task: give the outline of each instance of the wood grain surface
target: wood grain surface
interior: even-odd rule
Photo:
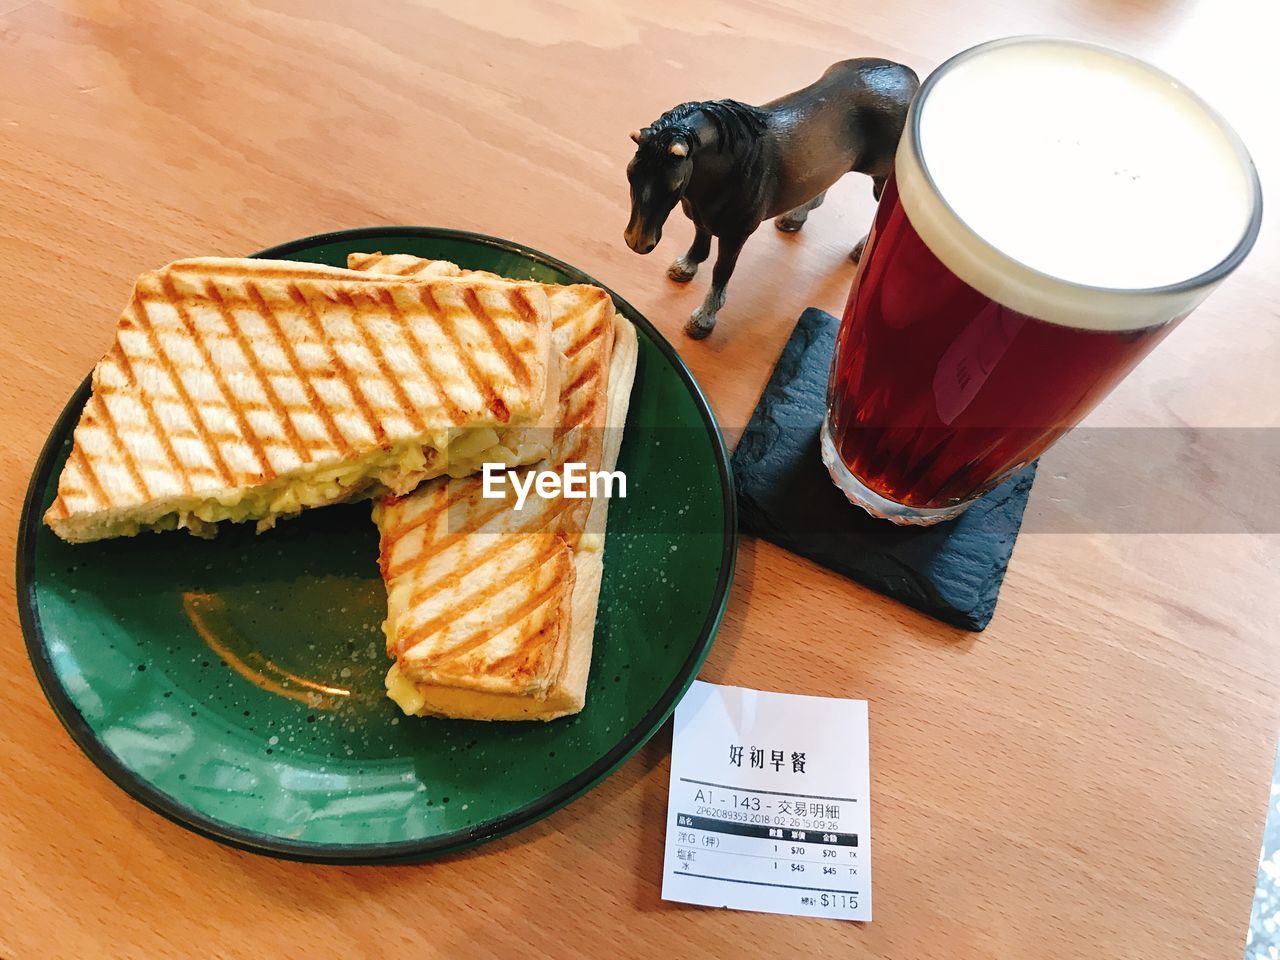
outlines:
[[[602,786],[537,826],[464,855],[420,866],[338,869],[266,860],[197,838],[126,798],[74,747],[44,701],[24,654],[9,577],[0,614],[0,672],[7,679],[0,735],[0,957],[314,957],[821,956],[903,958],[1234,958],[1243,948],[1280,710],[1280,597],[1276,535],[1036,534],[1020,538],[995,620],[981,636],[951,630],[770,545],[744,538],[733,599],[704,680],[871,700],[876,919],[869,926],[667,905],[659,897],[670,726]],[[868,180],[849,176],[797,236],[765,228],[747,245],[713,338],[696,344],[679,333],[706,280],[677,288],[662,273],[692,232],[674,219],[657,254],[641,259],[625,248],[627,133],[681,100],[728,96],[759,102],[808,82],[833,60],[868,54],[903,60],[924,74],[952,52],[993,36],[1050,32],[1104,41],[1151,59],[1183,78],[1226,113],[1252,149],[1267,188],[1276,184],[1274,4],[1236,0],[788,2],[665,0],[574,5],[438,0],[354,4],[335,0],[161,4],[136,0],[0,0],[0,446],[3,555],[12,558],[20,504],[35,456],[59,409],[102,351],[136,273],[182,255],[236,255],[324,229],[394,223],[449,225],[512,237],[576,263],[627,296],[673,340],[707,391],[731,441],[745,422],[797,313],[808,304],[839,311],[853,274],[844,258],[873,211]],[[1094,424],[1215,427],[1280,425],[1277,232],[1267,224],[1252,259],[1097,411]]]

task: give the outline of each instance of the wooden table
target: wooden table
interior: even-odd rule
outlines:
[[[127,799],[73,746],[44,701],[27,663],[7,582],[0,664],[8,683],[0,732],[0,957],[714,956],[1236,958],[1242,952],[1280,712],[1274,681],[1280,663],[1278,538],[1259,535],[1025,534],[1018,543],[995,622],[980,636],[951,630],[766,543],[743,539],[734,596],[704,680],[871,700],[876,920],[868,926],[667,905],[659,897],[670,728],[591,794],[530,829],[462,856],[420,866],[337,869],[272,861],[200,840]],[[0,278],[4,556],[12,556],[19,504],[39,446],[64,401],[104,348],[106,333],[137,272],[185,254],[238,254],[329,228],[392,223],[442,224],[513,237],[576,263],[624,293],[676,343],[735,440],[801,307],[840,307],[853,274],[844,257],[872,213],[869,182],[850,176],[797,237],[765,229],[748,244],[714,338],[697,344],[679,333],[705,282],[677,288],[662,273],[691,232],[674,220],[660,253],[644,260],[625,249],[627,133],[680,100],[730,96],[757,102],[806,83],[834,59],[886,55],[926,72],[951,53],[992,36],[1039,32],[1094,38],[1154,59],[1220,105],[1250,145],[1266,182],[1277,159],[1272,15],[1262,3],[1135,0],[740,4],[714,0],[651,0],[582,9],[418,0],[412,3],[146,3],[133,0],[0,0]],[[1267,228],[1251,260],[1097,411],[1095,424],[1275,427],[1280,422],[1277,239]]]

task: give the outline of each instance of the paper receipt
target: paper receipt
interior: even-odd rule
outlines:
[[[871,871],[867,703],[863,701],[772,693],[696,681],[680,703],[675,715],[662,897],[667,900],[764,912],[866,921],[871,919]]]

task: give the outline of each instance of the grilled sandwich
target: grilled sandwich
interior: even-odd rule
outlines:
[[[407,497],[384,499],[373,512],[381,534],[380,563],[388,591],[388,616],[384,625],[389,653],[395,660],[387,676],[388,694],[406,713],[493,720],[551,719],[580,711],[584,705],[601,577],[608,499],[530,498],[520,511],[508,500],[484,499],[480,477],[429,482]],[[587,470],[612,470],[616,464],[637,357],[635,328],[615,313],[609,296],[597,287],[547,286],[555,345],[563,354],[558,423],[548,459],[537,467],[560,471],[566,463],[583,463]],[[375,254],[351,258],[348,266],[380,269]],[[447,270],[436,261],[420,261],[423,272]],[[412,265],[402,260],[394,266],[405,275],[413,275]]]
[[[205,258],[177,262],[140,278],[117,326],[115,343],[93,372],[91,394],[73,435],[73,448],[44,521],[64,540],[86,541],[177,527],[208,536],[218,522],[256,520],[260,530],[306,507],[411,490],[428,478],[469,474],[484,462],[527,463],[546,455],[551,440],[544,426],[558,415],[559,372],[546,293],[536,284],[426,272],[413,277],[279,261]]]

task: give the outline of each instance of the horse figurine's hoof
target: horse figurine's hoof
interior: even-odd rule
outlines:
[[[807,210],[802,216],[797,216],[794,211],[778,217],[774,220],[775,227],[780,231],[786,233],[791,233],[798,232],[802,227],[807,219]]]
[[[680,283],[687,283],[695,277],[699,264],[686,257],[679,257],[668,268],[667,275],[672,281]]]
[[[850,261],[856,264],[859,262],[864,250],[867,239],[868,238],[864,236],[854,247],[849,256]]]
[[[825,199],[825,190],[805,203],[794,208],[774,219],[775,226],[781,231],[788,233],[798,232],[806,222],[811,211],[821,206]]]
[[[714,329],[716,321],[715,315],[707,317],[702,314],[701,310],[695,310],[686,324],[685,332],[690,338],[699,340],[707,338]]]
[[[687,335],[695,339],[705,339],[715,327],[718,311],[723,308],[725,301],[725,292],[723,288],[715,285],[714,280],[712,285],[703,301],[692,313],[685,329]]]

